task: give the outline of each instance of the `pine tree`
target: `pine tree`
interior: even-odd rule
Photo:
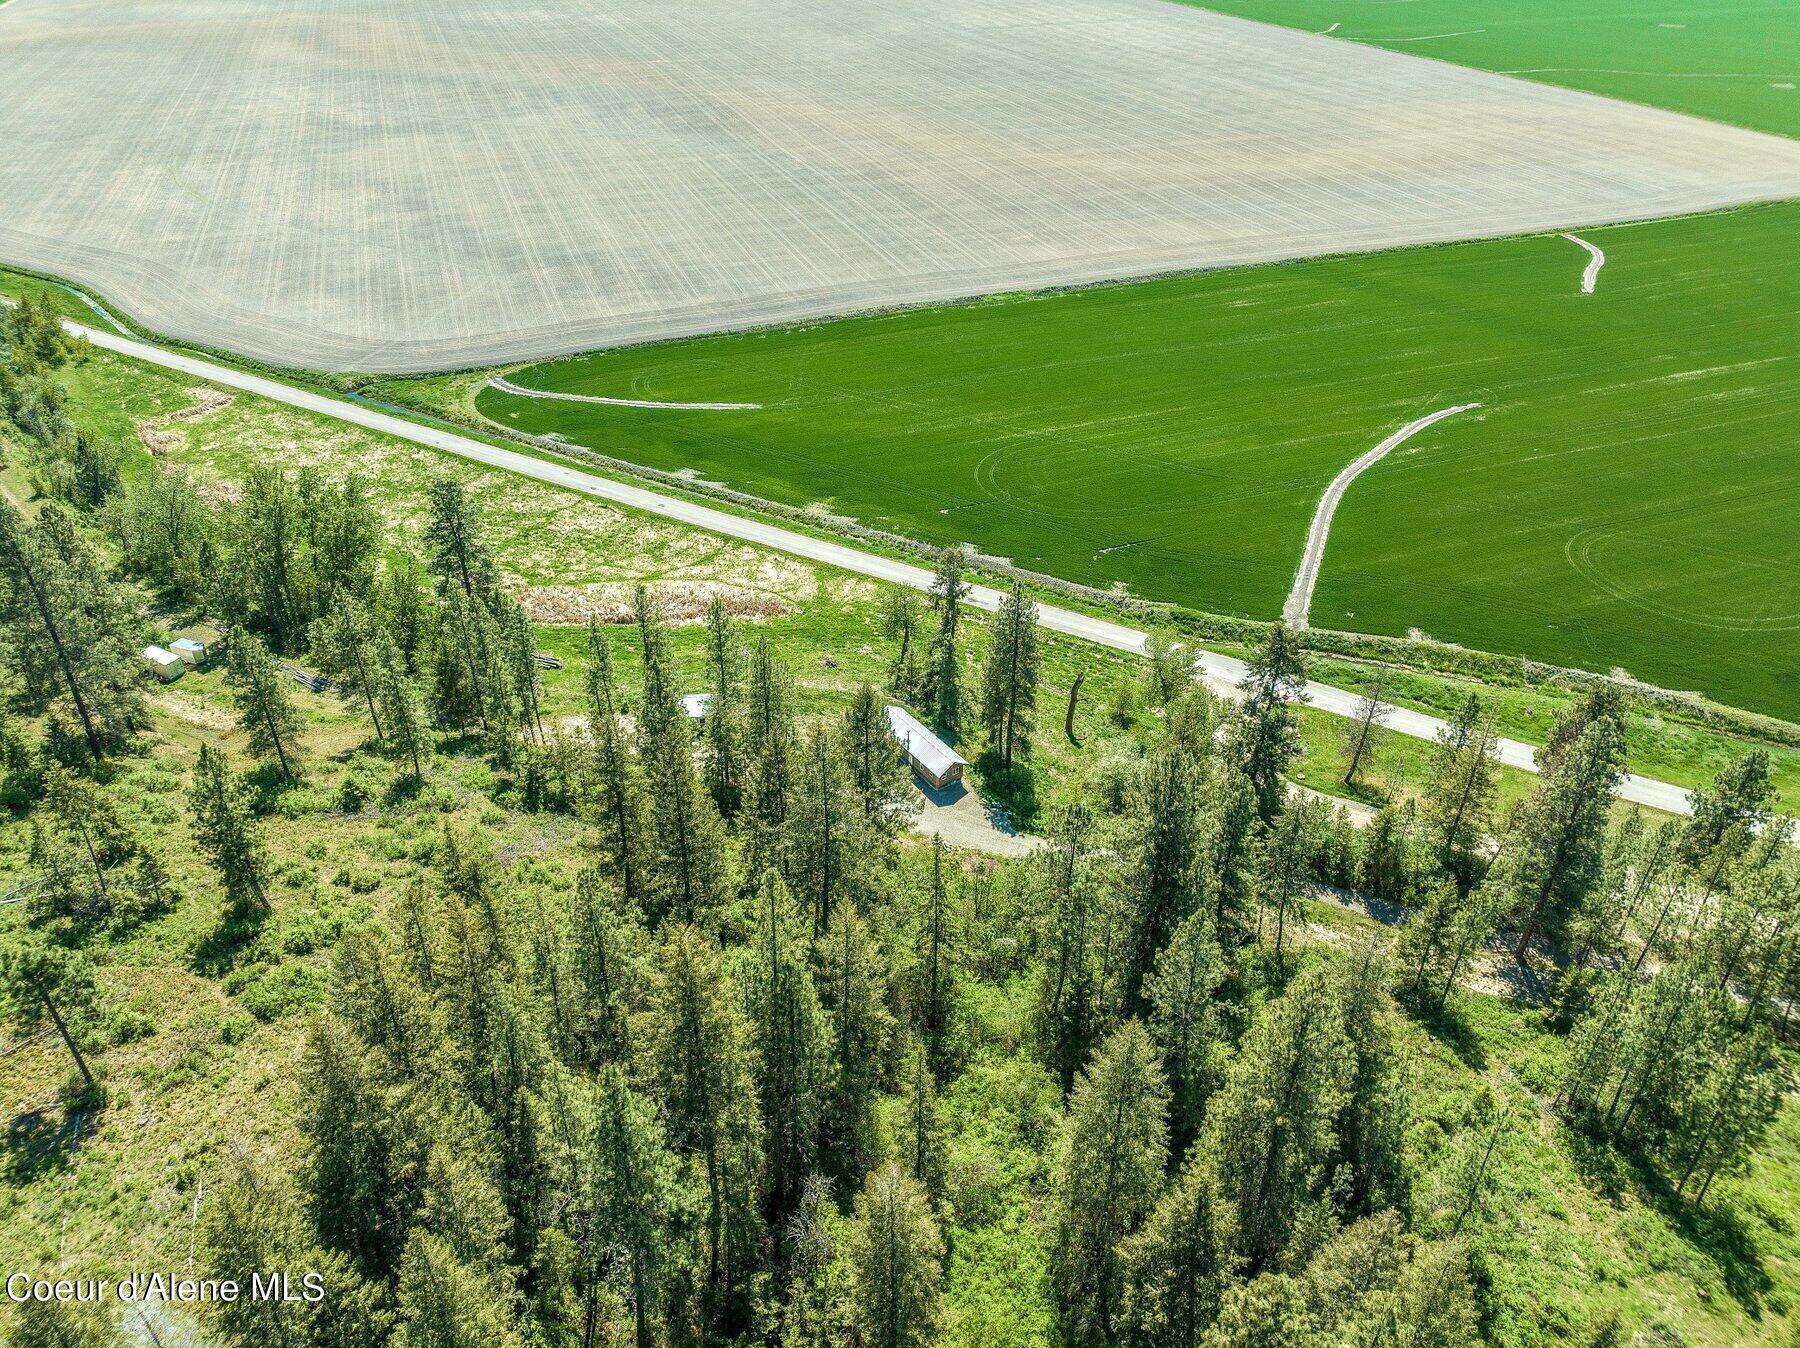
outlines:
[[[1300,799],[1289,804],[1271,825],[1258,852],[1257,887],[1263,907],[1275,913],[1274,956],[1278,967],[1281,963],[1288,920],[1303,916],[1306,888],[1312,877],[1312,863],[1328,827],[1327,806],[1317,799]]]
[[[1230,1287],[1221,1299],[1218,1317],[1202,1341],[1203,1348],[1333,1348],[1333,1342],[1318,1330],[1301,1281],[1287,1274],[1273,1271]]]
[[[406,671],[404,658],[384,629],[375,631],[373,656],[374,698],[388,743],[409,764],[413,781],[421,782],[433,754],[433,738],[416,686]]]
[[[1167,1152],[1166,1135],[1167,1087],[1161,1074],[1158,1051],[1139,1023],[1132,1019],[1108,1036],[1076,1083],[1053,1170],[1054,1236],[1052,1268],[1064,1333],[1071,1342],[1111,1342],[1116,1332],[1122,1294],[1121,1247],[1152,1207],[1161,1189]]]
[[[1132,803],[1133,829],[1127,900],[1133,912],[1121,980],[1120,1003],[1127,1016],[1141,1009],[1143,982],[1177,924],[1197,906],[1204,892],[1199,772],[1188,750],[1180,744],[1168,744],[1147,762]]]
[[[404,550],[391,557],[380,578],[373,601],[380,628],[390,635],[403,661],[405,674],[416,678],[422,670],[422,656],[428,649],[436,622],[436,613],[429,596],[425,569],[414,552]]]
[[[619,709],[609,640],[597,617],[591,617],[588,629],[588,660],[584,671],[592,758],[592,777],[585,792],[598,824],[611,869],[627,901],[641,905],[649,898],[652,842],[638,763],[633,759],[619,721]]]
[[[885,710],[870,683],[862,683],[844,717],[839,736],[853,786],[860,802],[864,819],[879,835],[893,836],[912,812],[913,800],[909,780],[886,719]]]
[[[1404,1203],[1408,1182],[1403,1156],[1407,1112],[1400,1060],[1391,1026],[1392,1006],[1387,990],[1386,947],[1372,936],[1357,953],[1334,971],[1334,994],[1353,1063],[1345,1106],[1336,1124],[1338,1136],[1333,1168],[1342,1199],[1351,1212],[1368,1214]]]
[[[379,662],[380,653],[373,618],[366,606],[352,594],[342,594],[314,625],[311,644],[313,655],[323,672],[333,678],[340,696],[346,703],[361,703],[366,710],[378,739],[385,737],[378,701],[383,677]]]
[[[434,478],[428,485],[430,513],[424,536],[430,552],[432,569],[444,586],[459,589],[467,601],[484,600],[498,588],[497,570],[490,552],[481,536],[481,526],[477,512],[460,481],[448,478]]]
[[[100,785],[53,762],[42,770],[40,789],[44,808],[33,822],[31,858],[49,880],[44,895],[53,914],[85,920],[134,916],[169,899],[163,865],[120,811],[110,794]]]
[[[1521,917],[1514,957],[1523,960],[1538,929],[1577,907],[1599,876],[1612,791],[1620,775],[1624,741],[1618,724],[1612,717],[1598,717],[1549,761],[1538,786],[1519,811],[1501,863],[1504,891]]]
[[[578,874],[572,920],[572,968],[576,1006],[574,1014],[574,1059],[589,1068],[632,1061],[633,1020],[643,1003],[648,961],[647,936],[635,909],[596,867],[586,867]]]
[[[1471,693],[1437,738],[1430,758],[1424,808],[1425,821],[1432,843],[1449,871],[1465,886],[1472,880],[1474,862],[1489,824],[1498,785],[1499,765],[1494,753],[1498,737],[1493,722],[1477,697]]]
[[[668,1143],[678,1153],[698,1157],[705,1180],[704,1311],[709,1333],[724,1338],[742,1330],[753,1309],[753,1279],[761,1224],[755,1207],[763,1136],[756,1098],[757,1061],[751,1027],[738,1005],[715,943],[693,927],[680,924],[665,934],[652,977],[649,1020],[650,1083],[667,1119]]]
[[[1678,1169],[1676,1195],[1685,1196],[1693,1185],[1694,1202],[1702,1204],[1715,1177],[1744,1168],[1766,1134],[1779,1109],[1785,1089],[1767,1029],[1737,1034],[1710,1066],[1701,1085],[1676,1122],[1670,1149]]]
[[[1431,1206],[1440,1229],[1453,1238],[1461,1235],[1470,1222],[1485,1216],[1498,1167],[1504,1161],[1514,1121],[1507,1108],[1487,1100],[1483,1114],[1456,1136],[1449,1154],[1436,1176]]]
[[[1255,872],[1259,822],[1256,811],[1254,789],[1247,775],[1234,763],[1216,759],[1204,782],[1199,829],[1202,864],[1210,869],[1214,891],[1215,936],[1226,950],[1236,949],[1250,938],[1249,916]]]
[[[1584,970],[1593,959],[1613,956],[1622,949],[1624,930],[1632,915],[1630,907],[1634,891],[1633,872],[1648,840],[1642,810],[1634,806],[1604,842],[1599,879],[1583,898],[1567,923],[1569,939],[1575,944],[1575,965]]]
[[[1158,1202],[1144,1226],[1123,1244],[1120,1255],[1121,1277],[1124,1288],[1121,1339],[1137,1348],[1195,1348],[1218,1315],[1221,1301],[1236,1273],[1236,1210],[1220,1189],[1216,1176],[1205,1164],[1192,1160]]]
[[[772,1224],[783,1224],[795,1209],[805,1177],[815,1169],[829,1070],[828,1032],[806,956],[806,925],[778,873],[765,871],[757,899],[758,924],[754,943],[742,952],[739,981],[754,1034],[760,1067],[758,1091],[766,1138],[765,1212]]]
[[[670,1240],[675,1178],[673,1163],[651,1109],[631,1089],[621,1068],[609,1065],[600,1075],[593,1142],[595,1185],[592,1207],[599,1230],[609,1233],[609,1241],[621,1265],[623,1290],[632,1312],[636,1348],[650,1348],[656,1340],[654,1327],[660,1302],[664,1264],[671,1262]]]
[[[1246,1035],[1224,1085],[1211,1102],[1199,1146],[1202,1154],[1214,1159],[1223,1189],[1238,1210],[1243,1250],[1257,1266],[1265,1266],[1284,1244],[1300,1207],[1309,1200],[1321,1166],[1336,1146],[1336,1121],[1349,1096],[1355,1061],[1328,978],[1316,970],[1301,975]]]
[[[1011,771],[1017,758],[1028,755],[1037,704],[1039,665],[1036,605],[1027,597],[1020,582],[1015,580],[1001,605],[990,628],[990,639],[982,680],[981,718],[991,749],[998,754],[1002,770]]]
[[[244,477],[242,498],[226,514],[227,563],[214,580],[215,603],[235,629],[248,629],[264,634],[276,650],[290,651],[298,645],[311,618],[314,598],[312,576],[304,550],[302,508],[292,479],[275,465],[253,465]]]
[[[458,588],[453,587],[447,592],[433,630],[432,663],[433,700],[438,720],[464,733],[473,728],[490,729],[488,698],[486,693],[487,665],[482,638],[481,609]]]
[[[353,471],[331,486],[302,477],[303,518],[316,592],[311,612],[318,614],[328,613],[344,598],[353,598],[366,607],[373,596],[385,525],[372,500],[367,478]]]
[[[1348,762],[1343,780],[1345,785],[1354,789],[1357,772],[1365,767],[1374,767],[1379,755],[1380,743],[1377,733],[1385,723],[1392,710],[1381,700],[1384,687],[1384,678],[1381,670],[1377,668],[1371,686],[1358,698],[1356,714],[1346,723],[1343,731],[1344,747]]]
[[[839,906],[857,901],[868,887],[868,837],[840,747],[834,737],[831,722],[822,720],[810,727],[796,768],[801,776],[792,795],[787,844],[796,897],[813,912],[815,931],[822,932]]]
[[[121,745],[144,720],[143,699],[137,685],[137,639],[140,625],[128,602],[103,572],[93,552],[80,537],[68,516],[55,505],[46,506],[29,529],[12,505],[0,501],[0,621],[9,637],[4,654],[34,705],[74,714],[88,755],[97,762]]]
[[[649,746],[656,756],[647,764],[655,851],[650,886],[654,917],[673,915],[676,919],[706,925],[715,922],[730,893],[725,826],[695,767],[684,728],[674,728],[682,733],[668,733]]]
[[[960,731],[963,715],[958,637],[962,606],[971,587],[961,578],[969,562],[966,550],[956,546],[940,553],[929,601],[937,623],[926,654],[919,702],[940,730],[953,737]]]
[[[122,489],[119,449],[113,445],[96,442],[78,433],[73,447],[71,488],[70,497],[77,506],[88,511],[97,510]]]
[[[679,703],[679,688],[660,603],[645,585],[639,584],[634,591],[634,609],[639,636],[643,678],[638,713],[642,756],[653,760],[663,741],[680,731],[686,744],[687,727]]]
[[[816,946],[817,985],[828,1020],[831,1059],[830,1090],[825,1116],[827,1158],[833,1174],[859,1175],[864,1157],[870,1152],[874,1100],[891,1061],[896,1022],[888,1009],[889,989],[886,956],[854,903],[838,904]]]
[[[1697,789],[1690,794],[1691,817],[1682,835],[1682,855],[1690,866],[1700,867],[1729,836],[1752,836],[1767,828],[1778,797],[1771,775],[1772,763],[1767,749],[1756,747],[1718,771],[1709,789]]]
[[[1297,638],[1283,623],[1272,624],[1264,643],[1249,660],[1243,684],[1245,699],[1231,726],[1230,741],[1234,755],[1250,780],[1260,817],[1266,822],[1274,819],[1285,799],[1284,773],[1300,747],[1297,716],[1290,705],[1302,692],[1306,676]]]
[[[98,997],[92,965],[83,954],[28,939],[0,951],[0,1007],[19,1035],[34,1033],[47,1019],[58,1034],[81,1075],[87,1095],[95,1092],[97,1084],[78,1042],[87,1023],[93,1018]]]
[[[704,724],[707,782],[722,815],[728,819],[736,813],[742,794],[747,768],[744,761],[741,674],[742,658],[736,629],[731,620],[724,599],[716,594],[709,605],[707,617],[706,653],[711,685],[711,697]]]
[[[794,718],[792,676],[774,655],[766,634],[761,634],[754,648],[748,691],[746,725],[748,764],[746,797],[748,818],[746,828],[750,871],[753,876],[772,866],[779,870],[786,881],[794,875],[785,842],[792,802],[794,770],[798,749]]]
[[[241,778],[232,775],[221,751],[209,745],[202,746],[189,795],[189,808],[195,840],[211,858],[229,901],[236,907],[251,904],[265,913],[272,911],[268,893],[270,862],[254,812],[255,790]]]
[[[247,631],[239,630],[231,636],[228,678],[240,725],[247,735],[251,752],[260,756],[274,756],[283,776],[291,779],[297,775],[299,738],[302,721],[289,693],[289,682],[261,641]]]
[[[904,1107],[895,1141],[898,1159],[911,1178],[920,1184],[935,1205],[945,1201],[949,1170],[948,1132],[939,1101],[937,1086],[923,1044],[915,1043],[908,1055],[902,1082]]]
[[[304,1106],[299,1125],[309,1145],[303,1170],[310,1217],[320,1240],[350,1257],[364,1276],[385,1284],[395,1274],[416,1214],[419,1183],[430,1148],[433,1125],[423,1121],[419,1098],[387,1077],[385,1055],[375,1052],[336,1018],[326,1018],[309,1035],[299,1078]]]
[[[240,1154],[222,1182],[207,1188],[196,1240],[205,1258],[204,1276],[235,1281],[244,1291],[235,1300],[215,1302],[212,1327],[228,1348],[358,1348],[385,1340],[393,1318],[385,1306],[384,1290],[364,1281],[340,1252],[324,1250],[314,1243],[293,1197],[279,1182]],[[294,1281],[294,1300],[247,1295],[253,1275],[265,1277],[285,1270]],[[317,1274],[324,1282],[324,1298],[315,1305],[299,1299],[301,1272]]]
[[[1170,1119],[1177,1150],[1184,1149],[1197,1133],[1209,1095],[1214,1087],[1225,1038],[1213,997],[1226,975],[1225,961],[1212,935],[1210,914],[1199,910],[1183,920],[1166,948],[1159,955],[1146,990],[1151,1012],[1149,1028],[1163,1054],[1162,1061],[1172,1090]]]
[[[494,1278],[459,1258],[450,1242],[422,1227],[413,1234],[403,1259],[395,1293],[399,1319],[390,1343],[396,1348],[521,1348],[523,1341],[515,1324],[511,1299],[496,1288]]]
[[[920,622],[919,605],[913,593],[904,589],[895,589],[887,593],[882,602],[881,615],[882,634],[896,643],[895,657],[890,669],[887,688],[899,701],[917,704],[924,702],[922,673],[919,664]]]
[[[918,1185],[896,1165],[890,1164],[871,1176],[857,1200],[848,1236],[848,1255],[852,1268],[852,1300],[859,1341],[871,1348],[925,1348],[937,1341],[944,1246],[928,1201]]]
[[[1066,1094],[1077,1072],[1087,1060],[1101,1028],[1106,989],[1101,975],[1102,949],[1108,939],[1107,907],[1111,888],[1098,885],[1091,841],[1093,818],[1083,806],[1064,807],[1053,816],[1048,845],[1033,856],[1047,930],[1044,944],[1046,967],[1040,985],[1039,1031],[1046,1060]]]
[[[929,881],[920,895],[912,923],[912,956],[906,979],[907,998],[913,1030],[922,1037],[933,1065],[941,1071],[946,1062],[958,980],[957,976],[955,915],[951,898],[949,872],[955,862],[941,838],[932,838]]]
[[[536,656],[535,639],[524,606],[510,595],[497,593],[489,602],[489,609],[495,616],[497,658],[508,686],[520,729],[529,738],[541,741],[544,734],[541,713],[541,675]]]

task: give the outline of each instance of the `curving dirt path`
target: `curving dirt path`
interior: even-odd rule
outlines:
[[[1302,559],[1292,588],[1283,609],[1283,621],[1299,631],[1308,627],[1311,600],[1334,514],[1345,492],[1356,477],[1410,438],[1444,419],[1478,407],[1478,402],[1444,408],[1413,421],[1352,462],[1335,477],[1323,494],[1311,525]]]
[[[657,401],[574,394],[536,390],[517,385],[501,376],[492,376],[487,381],[488,386],[505,393],[528,398],[645,409],[719,411],[742,410],[760,410],[762,405],[758,403]]]
[[[1606,256],[1603,250],[1586,240],[1572,233],[1564,232],[1562,237],[1580,246],[1590,254],[1590,260],[1582,277],[1582,294],[1595,294],[1599,274],[1606,261]]]

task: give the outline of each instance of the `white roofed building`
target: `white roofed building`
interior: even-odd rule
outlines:
[[[939,788],[962,780],[967,761],[907,710],[899,706],[888,705],[886,711],[890,731],[915,773],[931,785]]]
[[[146,666],[164,682],[171,682],[180,678],[188,666],[181,656],[158,645],[149,645],[142,650],[142,658]]]

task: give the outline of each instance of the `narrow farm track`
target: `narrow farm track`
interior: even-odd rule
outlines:
[[[644,409],[720,411],[741,410],[760,410],[760,403],[655,401],[555,392],[531,389],[515,384],[501,376],[492,376],[487,381],[488,386],[505,393],[526,398]]]
[[[1444,408],[1412,421],[1352,462],[1333,479],[1322,496],[1310,528],[1303,554],[1292,589],[1283,609],[1283,621],[1298,631],[1308,626],[1311,601],[1335,511],[1348,487],[1362,473],[1404,442],[1433,425],[1454,415],[1477,408],[1478,402]]]
[[[1588,252],[1590,259],[1582,277],[1582,294],[1595,294],[1599,274],[1606,261],[1606,255],[1602,249],[1583,238],[1572,233],[1564,232],[1561,237],[1577,244]]]
[[[65,320],[65,327],[96,347],[531,479],[856,574],[922,591],[930,589],[932,570],[564,465],[222,365],[216,362]],[[1039,625],[1046,630],[1132,654],[1144,653],[1147,633],[1110,620],[1050,605],[1039,605]],[[1687,789],[1638,775],[1627,775],[1616,792],[1623,799],[1674,814],[1690,814]],[[1196,657],[1196,668],[1214,689],[1228,694],[1240,688],[1247,673],[1243,660],[1203,650]],[[1358,715],[1359,695],[1310,680],[1302,692],[1307,703],[1331,714],[1349,718]],[[1434,739],[1447,723],[1411,709],[1394,707],[1385,725],[1389,730],[1416,738]],[[1501,764],[1536,772],[1535,748],[1527,743],[1501,739],[1495,753]],[[1003,593],[987,585],[972,586],[969,602],[990,613],[999,607]]]

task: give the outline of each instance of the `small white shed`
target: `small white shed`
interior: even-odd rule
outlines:
[[[204,661],[208,652],[208,647],[203,641],[189,637],[180,637],[171,642],[169,649],[181,658],[185,664],[191,667],[196,666]]]
[[[181,656],[172,651],[157,645],[151,645],[143,648],[142,657],[147,667],[164,682],[171,682],[181,677],[188,666]]]
[[[704,720],[709,711],[713,698],[712,693],[698,693],[681,696],[680,703],[683,713],[689,718],[696,721]]]
[[[888,705],[886,711],[890,731],[914,772],[931,785],[939,788],[962,780],[967,761],[903,707]]]

